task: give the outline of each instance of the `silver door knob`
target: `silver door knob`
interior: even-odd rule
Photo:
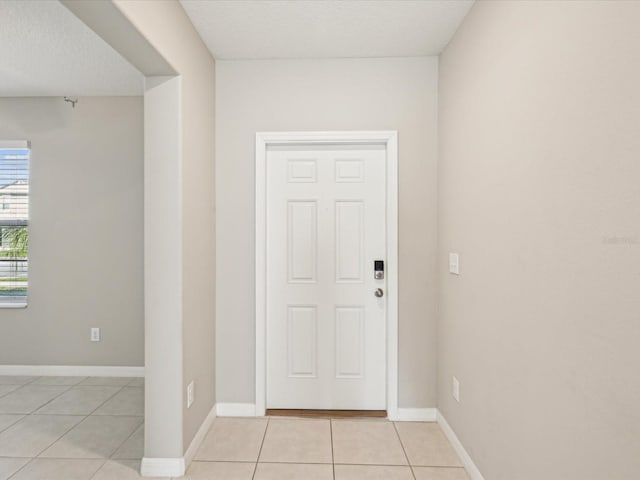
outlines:
[[[379,298],[382,297],[383,297],[384,293],[382,289],[380,288],[378,288],[374,293],[375,296]]]

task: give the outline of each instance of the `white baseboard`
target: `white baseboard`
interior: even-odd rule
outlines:
[[[197,432],[186,451],[184,457],[185,468],[187,469],[193,460],[199,448],[204,440],[216,417],[217,408],[215,403]]]
[[[216,410],[217,416],[222,417],[256,417],[256,405],[247,403],[218,403],[216,406]]]
[[[433,408],[398,408],[393,411],[388,411],[388,418],[392,421],[411,421],[434,422],[437,420],[437,409]]]
[[[185,473],[185,462],[184,458],[142,458],[141,465],[141,475],[144,477],[182,477]]]
[[[181,477],[185,475],[187,469],[193,460],[200,446],[204,440],[216,417],[216,405],[214,405],[198,430],[182,458],[143,458],[141,464],[141,475],[144,477]]]
[[[468,475],[471,480],[484,480],[483,476],[464,447],[451,427],[448,423],[443,415],[440,411],[437,411],[437,421],[443,431],[456,452],[460,458],[466,470]]]
[[[0,365],[0,375],[35,376],[83,376],[106,377],[144,377],[145,373],[144,367],[116,366],[75,366],[53,365]]]

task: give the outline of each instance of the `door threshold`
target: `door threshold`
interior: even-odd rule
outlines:
[[[315,418],[386,418],[388,413],[384,410],[325,410],[303,409],[266,409],[266,416],[296,417]]]

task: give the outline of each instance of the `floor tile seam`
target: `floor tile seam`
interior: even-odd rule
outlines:
[[[133,386],[135,387],[132,383],[137,381],[140,378],[142,378],[143,380],[143,384],[142,388],[144,387],[144,377],[137,377],[133,377],[131,381],[124,386]],[[138,388],[140,388],[139,386]]]
[[[395,467],[412,467],[408,464],[376,463],[359,463],[337,462],[332,463],[328,462],[316,462],[294,461],[265,461],[237,460],[207,459],[199,459],[192,461],[198,463],[223,463],[244,464],[248,463],[280,464],[300,464],[323,465],[357,466]],[[464,468],[462,467],[441,467],[420,465],[416,465],[417,467],[440,468]]]
[[[91,416],[95,414],[95,412],[108,402],[110,400],[123,390],[125,386],[120,386],[117,391],[114,392],[111,396],[106,399],[90,413],[89,412],[89,416]]]
[[[44,458],[46,459],[34,458],[30,458],[28,462],[27,462],[15,472],[8,477],[7,480],[10,480],[16,477],[19,473],[25,469],[36,460],[90,460],[94,461],[103,459],[58,459],[56,458],[52,459]],[[91,477],[92,480],[95,476],[102,468],[106,463],[104,460],[101,465],[97,469]]]
[[[93,480],[104,467],[110,460],[108,458],[94,473],[90,478],[89,480]],[[170,480],[172,479],[167,479]]]
[[[252,461],[230,460],[203,460],[199,459],[197,460],[193,460],[192,464],[193,463],[222,463],[241,464],[255,464],[259,462]]]
[[[11,480],[13,478],[20,472],[26,468],[30,463],[32,463],[35,458],[31,457],[30,457],[28,461],[21,467],[15,472],[8,477],[7,480]],[[26,458],[24,457],[17,457],[20,458]]]
[[[33,459],[44,460],[68,460],[72,461],[91,460],[95,461],[98,460],[110,460],[110,458],[102,456],[90,457],[75,457],[53,456],[51,457],[47,456],[45,457],[41,456],[33,457]],[[130,460],[128,459],[121,459],[124,460]]]
[[[71,386],[60,386],[46,385],[42,385],[42,387],[68,387],[57,395],[53,397],[44,403],[40,405],[33,410],[29,412],[25,413],[19,413],[25,415],[32,415],[64,394],[73,387]],[[21,389],[18,389],[8,393],[14,393],[19,391]],[[26,386],[31,384],[27,384],[22,387]]]
[[[110,384],[106,383],[102,384],[82,384],[82,382],[77,383],[72,386],[81,387],[118,387],[123,388],[129,386],[129,384]],[[85,380],[89,378],[94,378],[92,377],[86,377],[86,379]],[[143,387],[139,387],[137,388],[141,388]]]
[[[265,461],[261,461],[257,462],[248,460],[207,460],[199,459],[192,462],[193,463],[219,463],[242,464],[256,464],[260,463],[269,464],[297,464],[304,465],[308,464],[313,465],[323,465],[350,466],[375,467],[396,467],[411,468],[409,467],[428,468],[455,469],[464,470],[464,467],[456,466],[415,465],[380,463],[356,463],[336,462],[332,463],[320,462],[305,462]],[[121,459],[124,460],[139,460],[137,459]]]
[[[297,464],[322,465],[333,465],[333,462],[311,461],[259,461],[256,463],[265,464]]]
[[[43,416],[70,416],[87,417],[91,415],[87,414],[80,414],[74,413],[76,414],[68,413],[38,413],[37,411],[29,414],[23,414],[26,416],[42,417]]]
[[[400,434],[397,427],[396,422],[391,422],[395,431],[406,459],[407,463],[409,466],[411,471],[412,477],[416,480],[416,476],[414,471],[413,466],[410,461],[404,445],[404,443]]]
[[[26,417],[29,415],[27,414],[1,414],[4,415],[12,415],[21,416],[21,418],[3,428],[0,429],[0,434],[7,430],[21,421]],[[0,456],[1,457],[2,457],[1,453]]]
[[[117,385],[102,384],[88,385],[81,385],[81,383],[91,377],[83,376],[75,376],[71,375],[66,377],[75,378],[80,379],[75,383],[70,384],[66,383],[35,383],[42,379],[54,377],[52,376],[39,376],[25,383],[4,383],[0,384],[0,386],[16,386],[20,388],[27,386],[43,386],[47,387],[62,386],[66,386],[70,387],[77,386],[119,386]],[[120,386],[128,386],[131,384],[128,383]]]
[[[262,451],[266,437],[270,422],[270,418],[267,418],[267,420],[262,440],[254,468],[254,470],[252,476],[252,480],[255,480],[255,476],[257,471],[258,464]]]
[[[57,458],[31,458],[29,462],[28,462],[18,470],[6,479],[10,480],[16,477],[15,476],[36,460],[70,460],[74,461],[81,460],[89,460],[94,461],[105,460],[103,459],[71,459],[61,458],[63,459]],[[106,463],[108,459],[102,462],[101,464],[92,475],[89,480],[93,479]]]
[[[40,455],[54,444],[58,442],[61,438],[74,429],[82,423],[107,401],[117,394],[121,389],[120,387],[112,396],[108,398],[88,415],[84,415],[80,414],[73,415],[57,414],[60,416],[72,416],[85,417],[57,438],[54,442],[50,444],[44,449],[37,454],[34,458],[40,457]],[[33,412],[27,415],[35,417],[43,415],[48,415],[43,413],[40,414],[36,413],[47,405],[54,400],[68,391],[75,386],[70,386],[58,396],[52,399],[48,402],[38,408]]]
[[[58,458],[56,457],[42,457],[41,455],[47,450],[53,446],[65,436],[74,430],[91,417],[91,415],[87,415],[78,423],[68,430],[53,443],[48,447],[44,450],[39,453],[35,458]],[[88,458],[89,459],[101,459],[103,458],[110,459],[124,443],[123,441],[108,457],[92,457]],[[59,457],[62,459],[83,459],[83,458],[69,457]],[[139,428],[140,424],[138,424],[131,435]],[[125,416],[121,416],[109,415],[112,417],[120,418]],[[140,418],[140,416],[128,416],[134,418]],[[99,417],[108,417],[106,415]],[[88,457],[84,457],[85,460]]]
[[[66,390],[59,395],[53,398],[30,413],[19,413],[23,415],[48,415],[71,416],[93,416],[97,410],[119,393],[126,387],[126,385],[122,386],[104,385],[87,385],[83,386],[79,385],[70,385]],[[88,414],[59,413],[48,413],[44,412],[40,413],[38,412],[47,405],[72,389],[79,386],[82,387],[112,387],[119,388],[112,395],[108,397]],[[140,417],[145,415],[114,415],[98,415],[101,416],[125,416]]]
[[[455,469],[462,470],[466,470],[464,466],[453,466],[433,465],[413,465],[413,467],[418,468],[429,468],[446,469],[457,470]]]
[[[5,386],[16,386],[17,388],[8,391],[4,393],[0,394],[0,399],[4,397],[21,389],[24,385],[2,385]]]
[[[333,419],[329,419],[330,433],[331,451],[332,467],[332,471],[333,479],[335,480],[335,459],[334,454],[333,433]]]
[[[96,413],[99,409],[105,405],[106,403],[112,399],[126,388],[131,388],[138,389],[142,390],[143,394],[143,404],[144,402],[144,396],[146,395],[144,387],[131,387],[127,385],[122,385],[124,386],[120,386],[119,390],[116,392],[90,414],[90,416],[119,416],[117,417],[124,416],[140,416],[144,417],[144,413],[142,415],[136,415],[126,414],[122,415],[116,414],[104,414]]]
[[[271,464],[294,465],[323,465],[346,466],[373,467],[387,467],[410,468],[414,467],[419,468],[431,468],[440,469],[461,470],[465,470],[465,467],[453,466],[419,465],[400,464],[378,463],[355,463],[337,462],[333,463],[321,462],[283,461],[261,461],[257,462],[246,460],[205,460],[199,459],[192,462],[193,463],[218,463],[241,464]],[[124,458],[116,460],[140,460],[138,459],[127,459]]]
[[[77,423],[68,429],[66,430],[53,441],[31,458],[33,458],[33,459],[37,458],[48,449],[56,443],[69,432],[75,428],[75,427],[81,423],[87,418],[89,417],[85,416],[85,418],[81,420]]]
[[[131,439],[144,424],[144,417],[142,417],[142,422],[136,426],[130,435],[119,445],[117,447],[108,458],[113,460],[113,457],[124,444]],[[123,458],[119,458],[119,460],[129,460],[124,458]],[[112,416],[115,417],[125,417],[123,416]],[[105,416],[98,416],[100,417],[106,417],[106,414]],[[141,417],[137,416],[135,417],[139,418]]]
[[[27,384],[28,385],[52,386],[68,386],[72,387],[79,386],[80,383],[90,377],[82,376],[69,376],[67,377],[78,378],[81,379],[76,382],[77,383],[69,384],[46,384],[34,383],[44,378],[49,378],[49,376],[41,376],[36,380]],[[63,377],[65,376],[61,376],[59,377]]]

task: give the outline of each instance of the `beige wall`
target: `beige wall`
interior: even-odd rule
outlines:
[[[193,439],[215,402],[215,183],[214,114],[215,62],[177,0],[149,2],[144,0],[89,2],[74,0],[61,0],[68,8],[145,75],[145,202],[145,315],[146,341],[145,458],[142,463],[142,473],[153,474],[157,467],[156,458],[176,478],[183,473],[183,458]],[[195,403],[187,409],[186,386],[195,381]],[[164,264],[170,273],[161,275]]]
[[[438,355],[438,404],[487,480],[633,480],[640,471],[640,219],[640,2],[506,2],[478,1],[442,57],[440,67],[440,129],[439,198],[440,204],[438,276],[440,284]],[[460,254],[460,277],[448,275],[446,254],[453,250]],[[452,374],[461,381],[461,402],[457,404],[450,395]]]
[[[399,275],[400,292],[399,304],[400,366],[399,407],[435,407],[435,301],[437,105],[437,58],[398,58],[391,59],[300,60],[268,61],[217,61],[216,106],[217,210],[218,214],[217,255],[217,402],[255,402],[255,332],[254,193],[255,133],[259,131],[362,130],[399,130],[399,232]]]
[[[59,97],[0,98],[0,139],[22,139],[31,141],[30,252],[29,304],[27,309],[0,309],[0,364],[144,366],[143,253],[143,105],[141,97],[82,97],[74,110]],[[102,340],[98,343],[89,342],[90,327],[102,328]]]
[[[181,286],[180,292],[182,331],[181,343],[183,368],[182,375],[183,451],[187,449],[196,432],[214,405],[215,397],[215,246],[214,110],[215,63],[178,1],[157,2],[116,0],[115,5],[178,73],[180,79],[178,130],[180,144],[179,173],[180,210]],[[190,381],[195,381],[196,401],[189,410],[186,406],[186,387]]]

